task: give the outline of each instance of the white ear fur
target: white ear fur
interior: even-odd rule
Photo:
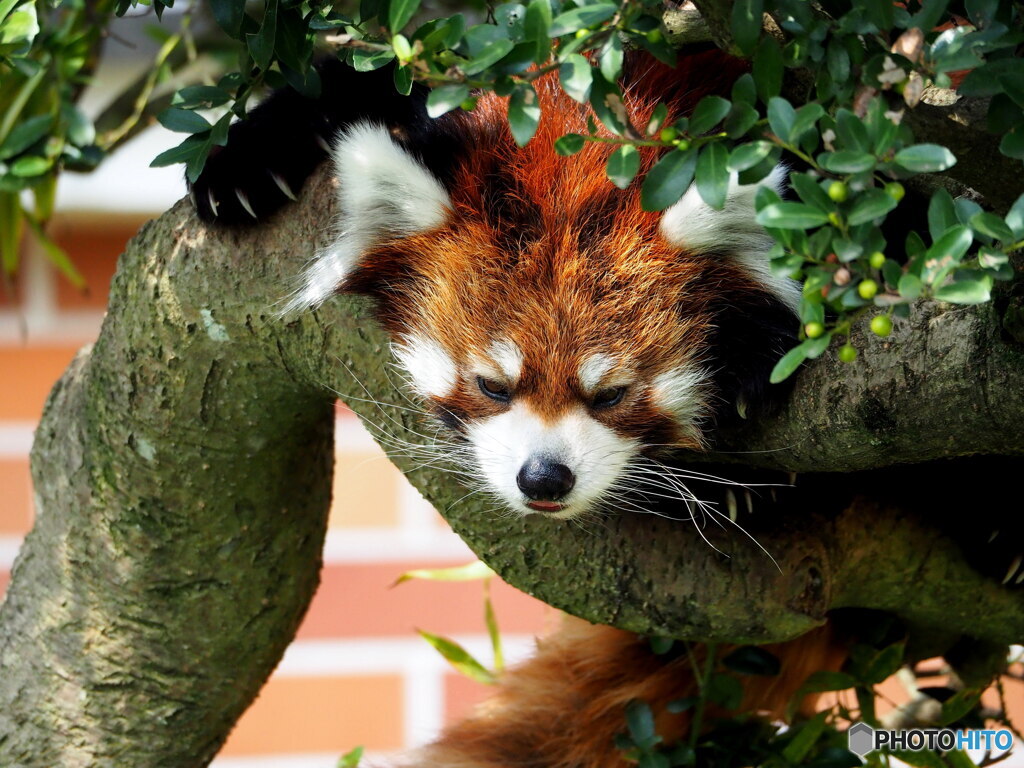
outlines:
[[[317,306],[333,294],[368,248],[389,237],[406,237],[435,228],[443,224],[450,210],[450,198],[441,183],[415,158],[393,140],[387,128],[379,124],[360,122],[350,126],[335,138],[331,156],[339,184],[336,234],[332,243],[314,257],[302,274],[300,287],[287,300],[282,314]]]
[[[794,312],[798,310],[801,295],[799,285],[789,278],[772,275],[767,254],[774,242],[755,221],[755,196],[760,186],[767,186],[779,192],[783,188],[788,170],[780,164],[764,179],[756,184],[738,185],[735,173],[731,175],[725,205],[722,210],[716,210],[707,205],[700,196],[695,185],[691,186],[679,201],[665,211],[660,224],[662,234],[668,242],[678,247],[694,250],[724,251],[731,255],[748,274],[761,284]]]

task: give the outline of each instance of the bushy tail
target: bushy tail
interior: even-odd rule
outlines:
[[[705,647],[695,643],[692,660],[687,653],[656,655],[645,637],[568,617],[559,631],[539,642],[535,656],[505,673],[495,695],[478,707],[473,715],[446,730],[436,742],[409,755],[404,768],[633,768],[613,742],[615,735],[626,731],[625,708],[635,698],[646,702],[655,714],[657,730],[667,744],[689,735],[690,713],[671,714],[665,707],[670,701],[698,694],[694,662],[701,668]],[[846,655],[827,625],[792,641],[764,647],[782,661],[781,675],[770,677],[745,677],[744,711],[762,713],[770,719],[782,719],[787,706],[811,671],[838,668]]]

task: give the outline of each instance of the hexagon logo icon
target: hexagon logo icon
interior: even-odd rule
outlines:
[[[866,723],[861,722],[855,724],[848,729],[848,745],[849,751],[862,758],[873,749],[874,739],[873,737],[874,729]]]

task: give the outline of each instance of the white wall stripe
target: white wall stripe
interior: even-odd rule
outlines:
[[[414,668],[424,668],[444,672],[450,669],[448,663],[419,636],[410,635],[399,637],[344,639],[295,640],[287,649],[273,676],[285,678],[364,675],[399,674]],[[507,664],[513,664],[528,657],[534,648],[534,636],[518,633],[502,634],[503,649]],[[458,634],[451,637],[485,665],[493,664],[489,638],[482,634]]]
[[[27,457],[32,445],[36,423],[31,421],[6,421],[0,424],[0,458],[22,458]]]

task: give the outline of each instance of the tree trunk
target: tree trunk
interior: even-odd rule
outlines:
[[[0,764],[7,766],[194,766],[207,764],[281,656],[315,591],[330,490],[334,392],[341,393],[376,433],[423,444],[423,420],[406,407],[388,372],[388,344],[359,299],[340,299],[292,321],[279,320],[272,311],[303,262],[311,256],[331,216],[333,186],[324,172],[309,185],[301,203],[264,227],[238,232],[204,228],[183,202],[131,241],[114,280],[108,316],[95,346],[81,353],[51,394],[32,454],[37,520],[17,561],[0,617]],[[450,475],[396,455],[395,460],[473,548],[510,582],[545,601],[588,618],[643,632],[693,638],[766,641],[792,637],[819,622],[830,607],[867,606],[894,610],[917,624],[1002,642],[1024,635],[1024,598],[986,582],[968,567],[956,545],[925,526],[929,510],[916,494],[862,493],[823,477],[757,536],[779,565],[741,534],[705,533],[729,558],[712,549],[691,524],[635,515],[616,516],[590,532],[538,517],[508,520],[466,494]],[[1024,446],[1024,373],[1018,346],[1002,341],[995,309],[925,306],[893,341],[874,343],[857,367],[824,359],[798,376],[787,410],[729,435],[722,446],[763,446],[773,453],[744,455],[744,460],[783,468],[841,470],[986,450],[1019,454]],[[965,417],[968,426],[951,434],[948,425],[914,410],[922,402]],[[973,386],[983,372],[986,388]]]

